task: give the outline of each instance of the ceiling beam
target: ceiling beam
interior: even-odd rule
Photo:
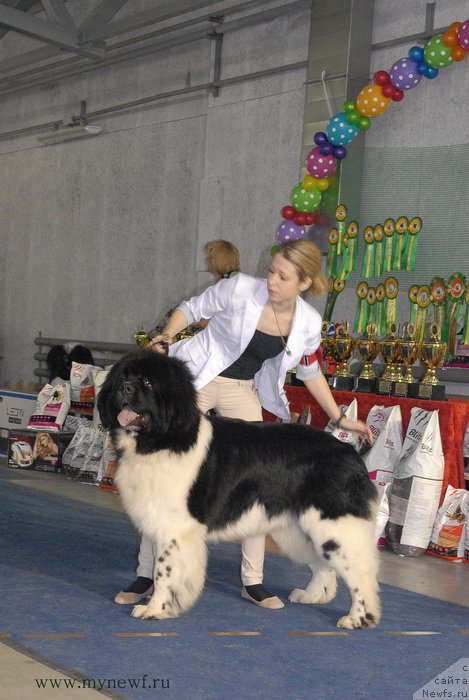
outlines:
[[[134,31],[155,23],[176,17],[187,12],[191,12],[220,2],[220,0],[166,0],[156,8],[136,14],[100,27],[92,28],[83,32],[83,39],[86,41],[93,41],[99,39],[103,39]]]
[[[21,11],[26,12],[35,4],[36,0],[16,0],[10,6]],[[5,27],[0,27],[0,39],[8,33],[9,29]]]
[[[42,4],[50,22],[56,23],[69,33],[77,32],[77,28],[67,8],[62,0],[42,0]]]
[[[90,32],[99,29],[110,22],[110,21],[120,10],[127,2],[129,0],[102,0],[97,6],[83,22],[80,27],[81,32],[89,31]]]
[[[66,50],[93,58],[100,57],[104,54],[104,48],[87,44],[87,42],[80,42],[78,32],[70,32],[61,27],[11,8],[4,5],[0,5],[0,25],[9,29],[28,36],[46,43],[54,45]]]

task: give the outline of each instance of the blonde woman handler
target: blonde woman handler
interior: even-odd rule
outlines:
[[[186,361],[194,377],[201,410],[215,409],[219,415],[253,421],[262,421],[262,407],[283,419],[288,419],[290,415],[284,385],[287,371],[296,367],[298,377],[328,416],[344,429],[357,432],[361,440],[372,441],[371,433],[363,422],[350,420],[341,414],[315,356],[320,343],[321,317],[313,307],[304,301],[301,295],[307,291],[315,295],[324,294],[327,283],[321,269],[321,255],[316,245],[309,241],[298,240],[282,245],[273,257],[267,279],[258,279],[240,273],[232,278],[220,281],[201,294],[183,303],[175,310],[162,334],[153,338],[152,347],[157,351],[164,352],[162,342],[168,342],[187,325],[202,317],[210,320],[206,328],[194,337],[177,342],[169,347],[169,354]],[[263,587],[264,536],[246,538],[242,544],[242,597],[264,608],[275,609],[283,607],[283,602]]]

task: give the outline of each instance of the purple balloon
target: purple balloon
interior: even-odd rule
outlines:
[[[334,149],[333,145],[328,142],[325,142],[319,146],[319,150],[321,154],[325,156],[330,155],[333,153]]]
[[[326,134],[323,132],[317,132],[314,136],[314,142],[319,146],[325,143],[327,143],[328,140]]]
[[[306,227],[298,225],[294,222],[290,220],[284,220],[277,229],[276,235],[277,239],[280,244],[299,239],[304,239],[306,236]]]
[[[347,155],[347,151],[345,147],[341,146],[336,146],[334,149],[333,153],[334,157],[340,160],[344,159]]]
[[[460,26],[458,30],[458,42],[462,48],[464,48],[466,51],[469,50],[469,19],[463,22]]]
[[[422,78],[421,73],[417,69],[417,64],[409,58],[402,58],[395,63],[389,73],[390,75],[390,81],[393,86],[401,90],[409,90],[417,86]]]

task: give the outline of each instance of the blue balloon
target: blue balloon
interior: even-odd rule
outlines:
[[[413,46],[409,51],[408,55],[411,60],[417,63],[419,63],[423,61],[424,57],[424,49],[421,47],[417,46]]]
[[[433,79],[437,77],[439,73],[439,70],[427,64],[427,70],[425,74],[424,74],[427,79]]]
[[[345,112],[341,112],[332,117],[329,122],[326,129],[328,141],[335,146],[341,146],[350,142],[355,138],[359,130],[358,126],[350,124],[346,119]]]

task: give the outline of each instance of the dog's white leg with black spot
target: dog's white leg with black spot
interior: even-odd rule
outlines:
[[[327,568],[332,569],[343,579],[349,589],[352,601],[349,613],[338,620],[337,626],[349,629],[373,627],[377,625],[381,616],[377,575],[378,571],[378,557],[374,531],[375,527],[373,519],[360,518],[353,516],[345,516],[332,520],[317,517],[317,513],[311,512],[302,517],[302,523],[314,546]]]
[[[192,607],[200,595],[204,586],[207,561],[207,550],[204,539],[196,533],[190,533],[170,539],[165,546],[157,545],[158,558],[155,563],[154,586],[154,592],[147,605],[136,605],[132,611],[132,617],[143,619],[160,619],[175,618]]]

